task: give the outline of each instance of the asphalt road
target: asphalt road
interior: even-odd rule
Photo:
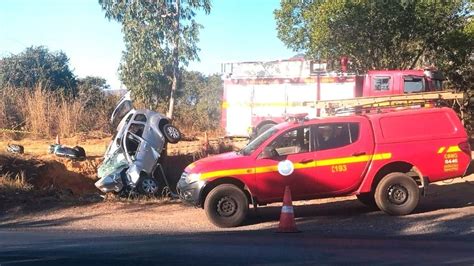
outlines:
[[[0,266],[9,265],[300,265],[333,264],[432,265],[443,264],[474,265],[474,208],[473,177],[467,180],[461,180],[457,183],[434,185],[430,187],[429,195],[423,198],[413,214],[401,217],[394,217],[370,209],[351,198],[320,200],[305,203],[295,206],[296,224],[301,233],[285,234],[275,233],[281,208],[279,205],[260,208],[258,213],[251,213],[246,225],[231,229],[218,229],[208,222],[203,211],[178,204],[104,202],[81,206],[57,206],[51,209],[35,208],[24,214],[15,210],[19,207],[0,212]]]
[[[407,264],[428,265],[441,264],[474,265],[474,238],[428,237],[393,237],[387,238],[347,236],[323,236],[310,232],[283,234],[267,231],[228,232],[174,235],[153,234],[147,235],[124,235],[63,232],[59,231],[43,232],[34,231],[28,232],[0,231],[0,265],[155,265],[290,265],[343,264],[377,264],[392,265]]]

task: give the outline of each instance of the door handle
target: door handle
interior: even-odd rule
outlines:
[[[357,153],[353,153],[352,156],[357,156],[366,155],[366,152],[355,152]]]
[[[300,161],[300,163],[305,164],[315,161],[312,159],[304,159]]]

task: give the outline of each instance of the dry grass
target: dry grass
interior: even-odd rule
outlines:
[[[0,88],[0,129],[12,129],[30,133],[15,133],[0,131],[0,136],[5,139],[40,138],[51,138],[57,135],[64,137],[72,137],[81,134],[96,131],[110,133],[114,131],[109,122],[109,118],[118,100],[117,96],[105,94],[99,91],[92,93],[80,93],[75,97],[64,95],[59,92],[51,91],[39,85],[33,88]],[[218,127],[219,121],[208,124],[201,121],[208,119],[205,113],[201,115],[202,111],[191,109],[186,112],[182,110],[183,106],[177,105],[175,109],[177,110],[173,119],[173,124],[179,128],[187,140],[193,140],[204,137],[205,131],[209,139],[221,136],[225,133]],[[151,108],[136,100],[133,105],[137,108]],[[157,104],[152,110],[164,113],[164,108]]]
[[[15,176],[13,176],[10,174],[5,174],[0,176],[0,191],[3,191],[7,193],[13,193],[21,191],[24,192],[32,190],[33,187],[27,180],[26,174],[22,171]]]
[[[31,138],[49,138],[58,135],[62,137],[68,137],[87,132],[94,131],[110,132],[111,128],[108,122],[108,119],[117,99],[113,96],[95,97],[93,105],[90,98],[68,97],[56,92],[43,89],[40,85],[33,89],[21,88],[4,88],[0,89],[0,93],[2,100],[0,103],[0,129],[11,129],[25,131],[30,133],[19,133],[1,132],[1,136],[10,139],[18,139],[27,136]]]
[[[53,124],[57,119],[56,115],[57,113],[57,106],[55,103],[54,95],[50,92],[44,90],[38,86],[31,92],[23,91],[25,101],[24,104],[20,105],[20,110],[24,115],[26,119],[26,123],[28,130],[40,135],[45,136],[51,136],[54,132],[57,127]]]

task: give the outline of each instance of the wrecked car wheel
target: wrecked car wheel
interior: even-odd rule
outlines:
[[[149,177],[145,177],[141,179],[138,185],[138,189],[139,193],[145,195],[149,196],[153,196],[157,194],[159,187],[158,183],[157,182],[154,178]]]
[[[170,124],[167,124],[163,126],[163,131],[164,135],[169,143],[174,143],[172,144],[179,142],[181,138],[181,134],[177,128]]]
[[[71,148],[76,151],[76,156],[79,158],[85,158],[86,156],[86,154],[84,148],[83,148],[79,146],[74,146],[76,147]]]
[[[239,188],[234,185],[228,184],[224,184],[216,187],[209,193],[205,200],[204,208],[207,216],[213,224],[219,227],[233,227],[241,225],[247,215],[249,203],[245,193]]]

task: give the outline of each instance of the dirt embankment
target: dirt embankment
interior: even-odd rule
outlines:
[[[8,143],[16,143],[24,146],[25,150],[25,154],[19,155],[14,155],[0,152],[0,176],[8,176],[13,179],[20,174],[25,177],[27,182],[33,185],[34,190],[53,190],[60,191],[74,197],[80,197],[90,194],[98,194],[100,191],[95,188],[94,183],[97,179],[97,169],[102,160],[102,157],[110,140],[110,136],[89,139],[80,136],[72,138],[61,139],[61,144],[70,147],[78,145],[83,147],[86,151],[87,159],[80,161],[75,161],[70,159],[58,157],[47,153],[49,145],[55,142],[55,140],[38,140],[26,139],[19,141],[0,141],[0,150],[7,146]],[[235,143],[225,140],[211,140],[206,144],[200,140],[194,141],[182,141],[177,144],[168,145],[167,157],[164,162],[164,169],[173,189],[182,172],[187,165],[209,153],[210,154],[218,153],[232,150]],[[236,146],[242,146],[245,142],[239,141]]]
[[[24,176],[27,182],[33,185],[35,190],[53,190],[68,191],[72,195],[81,196],[88,193],[92,193],[96,192],[94,184],[97,169],[100,159],[94,158],[76,162],[61,158],[52,158],[53,155],[38,157],[27,155],[20,156],[1,153],[0,156],[0,174],[5,178],[15,178],[19,176]]]

